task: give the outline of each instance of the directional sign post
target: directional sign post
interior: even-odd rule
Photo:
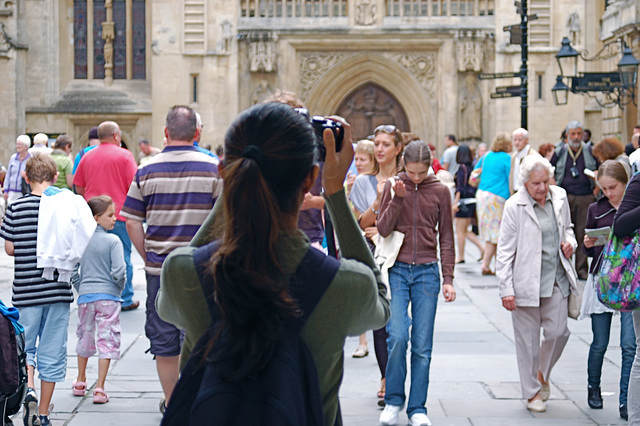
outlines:
[[[490,95],[492,99],[498,99],[514,97],[521,97],[521,127],[526,129],[528,126],[527,111],[528,105],[528,70],[527,66],[528,56],[528,21],[538,19],[537,15],[528,16],[527,0],[514,1],[518,13],[521,17],[520,24],[505,26],[502,30],[510,32],[510,44],[520,44],[521,48],[521,66],[519,72],[483,73],[478,76],[480,80],[507,78],[520,78],[522,83],[518,86],[511,86],[497,87],[495,92]]]

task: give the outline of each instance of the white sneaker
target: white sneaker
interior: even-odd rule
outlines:
[[[398,421],[399,413],[402,407],[398,406],[386,405],[380,416],[379,420],[382,425],[389,426],[397,425]]]
[[[431,424],[430,420],[426,414],[422,413],[416,413],[411,416],[410,420],[412,426],[431,426]]]

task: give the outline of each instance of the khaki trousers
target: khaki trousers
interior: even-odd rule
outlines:
[[[551,370],[560,357],[570,335],[567,325],[568,309],[568,299],[562,296],[559,287],[555,286],[551,298],[540,298],[540,307],[523,307],[517,306],[516,310],[512,312],[517,360],[523,398],[530,399],[534,397],[542,387],[537,377],[538,370],[542,371],[543,378],[548,381]],[[543,341],[540,345],[540,328],[543,328]]]

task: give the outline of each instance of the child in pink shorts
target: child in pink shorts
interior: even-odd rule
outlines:
[[[71,281],[78,292],[78,308],[79,322],[77,328],[78,343],[76,349],[78,356],[78,377],[73,383],[73,395],[84,396],[87,388],[86,377],[86,369],[88,358],[96,353],[96,346],[99,357],[98,380],[93,395],[93,403],[100,404],[108,402],[109,398],[104,389],[105,381],[111,359],[120,359],[121,328],[119,319],[122,300],[120,296],[126,281],[126,269],[122,243],[118,237],[106,232],[114,228],[116,220],[114,203],[109,196],[101,195],[90,199],[88,203],[98,225],[80,264],[79,270]]]

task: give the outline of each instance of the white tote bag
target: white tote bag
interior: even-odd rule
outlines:
[[[381,272],[382,278],[387,288],[387,297],[391,299],[388,270],[393,266],[396,261],[399,251],[403,243],[405,234],[397,231],[393,231],[388,237],[383,237],[379,234],[374,237],[373,241],[376,246],[374,254],[374,259]],[[391,178],[391,199],[396,195],[393,188],[395,178]]]

